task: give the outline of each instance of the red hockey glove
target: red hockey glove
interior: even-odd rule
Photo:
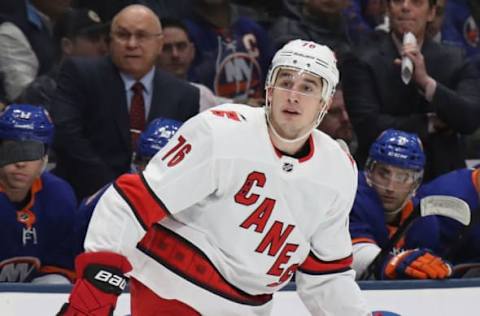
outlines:
[[[452,272],[450,265],[427,249],[414,249],[404,251],[390,258],[387,262],[383,270],[383,279],[443,279],[449,277]]]
[[[103,252],[81,253],[76,259],[76,264],[77,280],[73,288],[69,298],[69,303],[64,304],[57,316],[104,316],[113,315],[118,295],[121,294],[127,283],[127,278],[123,275],[133,268],[124,256],[115,253]]]

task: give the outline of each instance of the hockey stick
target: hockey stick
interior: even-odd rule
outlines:
[[[433,215],[439,215],[448,217],[458,221],[464,225],[468,225],[470,222],[470,208],[466,202],[456,197],[439,195],[434,195],[423,198],[417,205],[412,212],[398,228],[394,235],[389,240],[387,247],[383,248],[373,261],[367,268],[364,273],[360,276],[359,280],[366,280],[371,278],[379,268],[386,258],[414,221],[418,218]]]
[[[472,262],[470,263],[463,263],[453,266],[452,271],[452,277],[455,278],[467,278],[476,277],[476,278],[480,277],[480,262]]]
[[[462,247],[466,241],[469,235],[474,229],[478,229],[480,222],[480,208],[477,207],[473,212],[472,210],[471,220],[468,226],[463,227],[463,228],[457,235],[454,242],[452,242],[442,256],[444,258],[448,260],[455,261],[456,256],[461,253]],[[480,277],[480,257],[475,259],[475,260],[458,264],[452,267],[452,277],[455,278],[476,277]]]

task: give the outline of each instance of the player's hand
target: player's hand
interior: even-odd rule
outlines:
[[[132,269],[132,267],[126,258],[120,254],[103,252],[95,253],[83,253],[76,258],[76,269],[78,278],[73,288],[69,298],[69,303],[64,305],[57,316],[108,316],[113,315],[117,299],[126,286],[127,280],[124,274]]]
[[[429,76],[426,69],[424,57],[420,50],[420,48],[417,44],[413,44],[404,44],[401,51],[401,54],[403,57],[407,57],[411,59],[414,66],[412,78],[424,91],[428,82]]]
[[[383,270],[383,274],[384,278],[389,279],[443,279],[450,276],[452,272],[451,266],[440,258],[427,249],[414,249],[404,251],[390,258],[387,262]]]
[[[402,46],[400,52],[401,57],[408,57],[412,61],[413,65],[413,71],[412,78],[423,91],[424,91],[430,79],[430,77],[426,69],[424,57],[418,45],[414,43],[407,43]],[[402,59],[398,58],[394,60],[394,64],[400,65]]]

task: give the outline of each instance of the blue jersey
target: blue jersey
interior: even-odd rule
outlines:
[[[350,232],[353,244],[364,242],[376,243],[382,249],[388,246],[389,238],[394,234],[398,227],[386,224],[385,211],[378,195],[374,189],[368,185],[364,173],[359,173],[357,193],[355,199],[350,215]],[[405,237],[395,246],[398,248],[412,249],[417,247],[422,248],[428,248],[435,251],[439,250],[439,226],[437,218],[434,215],[416,220],[405,234]],[[404,221],[412,211],[416,202],[412,200],[408,202],[401,212],[401,219],[400,223]]]
[[[472,212],[479,212],[479,196],[475,184],[476,175],[480,170],[476,170],[465,168],[450,172],[437,178],[428,183],[421,186],[418,191],[417,196],[419,198],[431,195],[445,195],[457,197],[467,202]],[[480,259],[480,223],[476,222],[472,223],[473,227],[467,230],[465,238],[457,248],[453,254],[446,253],[449,249],[451,245],[455,245],[460,233],[466,230],[463,225],[451,219],[443,217],[439,217],[441,225],[441,237],[444,242],[448,244],[443,250],[442,255],[446,255],[449,260],[456,264]]]
[[[464,48],[467,56],[472,56],[480,54],[480,41],[479,28],[471,13],[469,5],[467,0],[451,0],[446,3],[445,16],[444,22],[442,26],[441,34],[443,43],[452,44]]]
[[[76,213],[75,218],[75,242],[75,254],[77,255],[82,252],[84,252],[84,248],[83,245],[90,220],[94,210],[100,198],[105,191],[111,184],[111,182],[100,189],[95,193],[89,197],[83,199]]]
[[[21,209],[9,200],[4,192],[0,191],[0,282],[28,282],[37,277],[51,273],[60,274],[72,280],[74,275],[73,270],[74,265],[73,238],[74,215],[77,201],[70,185],[63,180],[45,171],[33,184],[30,194],[30,199],[26,206]]]
[[[228,98],[264,98],[264,82],[272,54],[270,41],[267,33],[262,27],[252,20],[246,17],[237,17],[228,29],[218,29],[204,21],[194,19],[185,21],[191,38],[196,48],[196,56],[193,62],[189,76],[189,80],[203,84],[210,88],[217,95]]]

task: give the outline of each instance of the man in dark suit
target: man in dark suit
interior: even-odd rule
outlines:
[[[435,43],[425,37],[426,25],[434,18],[436,0],[388,0],[387,4],[391,25],[391,33],[377,39],[377,41],[357,51],[358,58],[346,62],[343,81],[346,104],[359,140],[359,147],[355,157],[361,166],[365,162],[369,146],[382,131],[391,128],[417,133],[424,143],[427,159],[425,178],[428,179],[451,170],[465,166],[465,155],[461,134],[471,134],[480,124],[480,85],[475,68],[466,61],[460,49]],[[401,61],[404,57],[409,58],[413,66],[410,80],[407,85],[401,78]],[[410,32],[415,36],[417,43],[403,44],[403,35]]]
[[[125,8],[114,17],[111,27],[110,57],[99,59],[69,59],[63,63],[58,80],[58,88],[52,104],[52,114],[57,130],[54,148],[57,156],[57,162],[55,173],[69,181],[80,198],[90,195],[105,184],[113,180],[121,174],[129,171],[131,162],[133,141],[147,123],[153,119],[161,116],[183,121],[198,113],[199,103],[199,92],[195,87],[155,68],[155,63],[163,44],[161,24],[155,14],[145,6],[133,5]]]

